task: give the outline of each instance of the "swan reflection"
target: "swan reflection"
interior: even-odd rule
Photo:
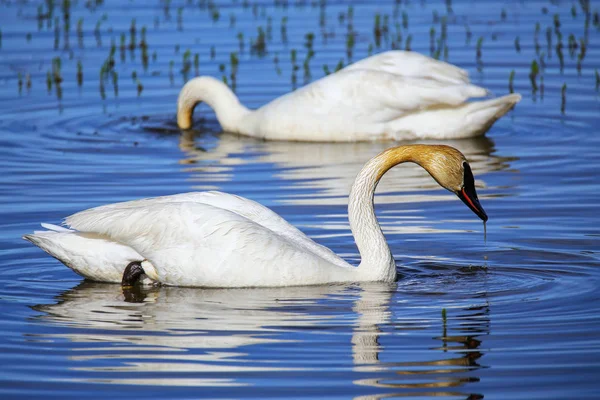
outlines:
[[[244,185],[244,176],[234,176],[238,173],[236,165],[271,164],[276,177],[286,183],[286,187],[294,189],[293,196],[277,198],[279,203],[346,205],[348,193],[357,174],[368,159],[391,146],[384,142],[354,143],[316,143],[265,141],[224,133],[216,137],[210,134],[195,135],[195,131],[186,131],[181,135],[180,148],[185,154],[182,164],[186,165],[185,171],[191,173],[195,190],[218,189],[217,183],[234,180]],[[377,203],[418,202],[454,199],[451,195],[441,191],[428,174],[416,165],[406,164],[389,172],[379,185]],[[468,160],[475,176],[480,177],[485,173],[507,169],[514,159],[495,155],[495,147],[492,138],[480,137],[475,139],[449,140],[442,142],[460,150]],[[413,191],[437,190],[434,194],[398,194]],[[478,186],[485,186],[485,181],[478,180]],[[419,143],[435,143],[420,140]]]
[[[418,352],[398,351],[398,346],[410,348],[424,345],[414,341],[420,338],[408,332],[427,332],[431,324],[442,326],[441,321],[415,319],[395,322],[390,305],[399,294],[395,284],[371,283],[344,285],[257,289],[202,289],[167,287],[138,288],[133,292],[123,292],[119,285],[84,282],[57,297],[57,303],[32,307],[41,314],[34,317],[37,321],[65,328],[56,333],[43,335],[44,340],[73,342],[72,354],[69,358],[74,364],[74,370],[87,372],[86,381],[120,384],[213,386],[236,386],[252,384],[244,373],[326,373],[332,370],[347,370],[348,366],[343,354],[351,354],[352,365],[347,382],[384,391],[379,395],[362,398],[386,398],[390,389],[424,389],[452,388],[477,380],[468,372],[478,368],[480,340],[473,336],[447,335],[445,323],[440,336],[427,335],[421,339],[436,342],[439,346],[421,348]],[[480,318],[484,310],[461,310],[460,320],[468,320],[474,335],[485,333],[489,327],[487,318]],[[305,353],[308,344],[312,350],[319,350],[318,354]],[[99,373],[103,378],[90,378],[89,372]],[[436,395],[457,395],[443,391]],[[150,380],[146,373],[156,373]],[[420,361],[410,357],[426,357]]]

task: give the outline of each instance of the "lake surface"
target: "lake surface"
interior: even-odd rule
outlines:
[[[429,2],[311,1],[84,1],[60,2],[3,0],[0,11],[0,398],[360,398],[543,399],[600,398],[600,180],[600,119],[596,72],[600,65],[600,32],[593,3],[587,19],[579,2],[516,2],[446,1]],[[106,203],[197,190],[216,189],[239,194],[268,205],[313,238],[355,264],[359,257],[347,222],[347,193],[360,166],[390,143],[322,144],[265,142],[222,133],[213,113],[204,106],[197,109],[195,130],[182,133],[175,124],[175,100],[183,82],[198,73],[231,79],[230,53],[238,52],[236,91],[244,103],[253,108],[325,74],[323,64],[332,71],[340,60],[347,64],[350,49],[354,61],[394,46],[404,48],[409,34],[412,50],[435,54],[470,71],[472,80],[500,96],[508,91],[510,71],[515,70],[514,90],[523,94],[523,101],[480,139],[445,142],[460,149],[471,162],[482,204],[490,217],[485,243],[482,224],[462,203],[415,166],[400,166],[385,176],[376,195],[377,212],[402,276],[396,284],[365,284],[277,289],[208,290],[181,288],[150,288],[125,295],[119,285],[90,283],[21,238],[44,222],[57,223],[73,212]],[[305,78],[306,34],[313,32],[315,53]],[[374,27],[376,13],[389,28],[377,48]],[[541,65],[535,94],[529,77],[532,60]],[[266,48],[249,44],[258,42],[257,26],[264,27]],[[114,66],[101,70],[111,51],[111,41],[115,42]],[[437,44],[445,22],[447,51]],[[347,32],[354,31],[355,45],[348,49]],[[141,47],[142,27],[146,27],[146,55]],[[556,47],[560,36],[563,44],[562,66]],[[290,50],[297,49],[296,72],[292,66]],[[476,55],[478,38],[483,37],[480,59]],[[433,52],[430,46],[430,27],[435,28]],[[129,48],[134,17],[135,45]],[[569,52],[569,35],[578,45]],[[239,32],[245,45],[240,53]]]

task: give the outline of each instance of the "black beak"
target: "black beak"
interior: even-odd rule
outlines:
[[[469,165],[466,162],[463,164],[464,168],[464,183],[463,187],[457,194],[460,199],[481,219],[485,222],[488,220],[488,217],[481,205],[478,199],[474,184],[474,178]]]

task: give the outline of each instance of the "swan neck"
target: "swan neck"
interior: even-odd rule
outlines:
[[[359,173],[351,189],[348,208],[350,227],[355,239],[361,258],[361,262],[358,268],[363,276],[364,280],[395,281],[396,277],[396,269],[394,259],[376,217],[374,207],[374,193],[381,178],[388,170],[397,165],[406,162],[414,162],[421,164],[418,155],[413,146],[401,146],[387,150],[370,160]]]
[[[221,81],[211,77],[205,76],[192,79],[185,84],[180,93],[178,100],[178,125],[183,129],[189,129],[192,125],[192,118],[194,109],[197,104],[201,102],[207,103],[215,112],[218,120],[224,131],[238,133],[238,129],[241,119],[250,112],[247,108],[240,103],[238,98],[228,86]]]

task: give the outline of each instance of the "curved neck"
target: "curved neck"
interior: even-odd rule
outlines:
[[[388,149],[372,159],[364,166],[357,176],[350,192],[348,210],[350,226],[361,257],[361,262],[359,266],[360,273],[368,276],[369,280],[392,281],[396,279],[396,269],[394,259],[376,217],[374,209],[374,196],[375,190],[381,178],[389,169],[403,162],[414,162],[422,166],[420,152],[415,148],[420,145],[410,145]]]
[[[239,120],[251,111],[240,103],[236,95],[232,92],[230,88],[221,81],[211,77],[205,76],[195,78],[187,82],[182,89],[179,95],[178,102],[178,111],[177,115],[178,125],[183,129],[189,129],[192,124],[192,118],[194,107],[201,102],[206,102],[215,112],[218,120],[224,131],[238,133]]]

